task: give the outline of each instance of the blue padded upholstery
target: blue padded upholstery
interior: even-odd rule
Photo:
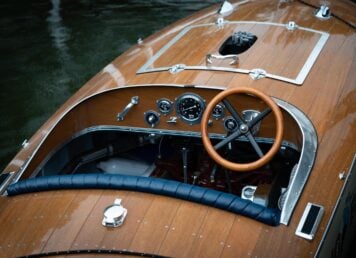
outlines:
[[[33,178],[18,182],[13,184],[8,187],[7,192],[10,196],[26,193],[51,190],[68,189],[111,189],[135,191],[163,195],[190,201],[207,205],[252,218],[258,221],[274,226],[279,225],[280,211],[276,209],[267,208],[247,200],[242,199],[238,196],[231,194],[174,181],[156,178],[106,174],[76,174],[74,175],[48,176],[44,177]]]

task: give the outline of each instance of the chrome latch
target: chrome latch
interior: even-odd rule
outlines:
[[[102,221],[102,225],[106,227],[118,227],[122,225],[126,217],[127,213],[127,209],[124,208],[121,204],[122,199],[116,199],[113,205],[108,206],[104,211],[104,217]]]
[[[251,70],[249,74],[252,79],[255,80],[261,79],[266,77],[267,76],[267,72],[265,70],[261,69],[254,69],[252,70]]]

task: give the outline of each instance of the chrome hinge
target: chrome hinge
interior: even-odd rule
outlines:
[[[249,74],[252,79],[255,80],[261,79],[266,77],[267,76],[267,72],[265,70],[261,69],[257,68],[259,69],[255,69],[251,70]]]
[[[172,74],[176,74],[184,70],[185,70],[186,66],[185,64],[176,64],[169,68],[169,72]]]

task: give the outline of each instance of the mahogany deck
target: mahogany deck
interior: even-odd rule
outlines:
[[[355,30],[335,17],[325,21],[317,20],[313,15],[314,9],[299,2],[278,3],[279,1],[255,1],[237,6],[237,11],[226,18],[232,21],[242,20],[286,23],[291,20],[301,26],[330,33],[329,38],[302,86],[295,85],[266,78],[254,81],[247,74],[207,71],[185,71],[175,74],[165,72],[136,75],[136,71],[155,53],[178,33],[187,24],[211,23],[216,21],[216,6],[173,25],[159,33],[144,40],[144,44],[134,46],[101,71],[60,108],[38,131],[30,140],[28,146],[20,151],[3,171],[18,171],[61,118],[62,114],[87,97],[107,90],[129,85],[150,84],[160,84],[203,85],[207,87],[229,87],[249,86],[260,90],[269,95],[286,101],[298,107],[312,120],[318,135],[318,151],[313,170],[288,226],[270,227],[247,218],[203,206],[165,197],[139,193],[119,191],[61,191],[0,198],[0,240],[0,252],[2,257],[10,257],[44,251],[87,248],[113,248],[158,253],[171,256],[184,257],[308,257],[314,256],[344,183],[339,177],[340,172],[349,170],[352,159],[356,152],[356,79]],[[299,66],[305,49],[313,43],[307,41],[296,45],[291,38],[288,44],[288,64],[278,52],[270,51],[262,45],[244,53],[246,62],[266,65],[273,69],[287,73]],[[294,232],[308,201],[325,206],[325,212],[314,240],[310,241],[297,237]],[[130,212],[124,225],[118,229],[108,229],[101,226],[102,210],[120,196]],[[189,57],[192,63],[203,62],[202,55],[192,54],[188,48],[182,48],[179,53],[167,52],[165,56],[166,60],[177,60]],[[277,50],[283,48],[283,44],[264,31],[260,31],[262,43],[271,39]],[[212,39],[209,44],[202,44],[200,51],[213,52],[220,39]],[[346,1],[341,1],[336,6],[348,11],[344,17],[355,15],[354,6],[348,8]],[[29,176],[40,160],[33,160],[25,174]],[[116,102],[121,107],[128,103],[128,99]],[[273,64],[266,61],[273,60]]]

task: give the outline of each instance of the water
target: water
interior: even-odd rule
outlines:
[[[30,137],[50,116],[61,105],[81,86],[113,59],[135,43],[139,37],[144,38],[177,20],[220,1],[214,0],[183,0],[179,1],[165,0],[116,0],[75,0],[3,0],[0,4],[0,66],[1,70],[0,83],[0,172],[19,149],[23,140]]]

